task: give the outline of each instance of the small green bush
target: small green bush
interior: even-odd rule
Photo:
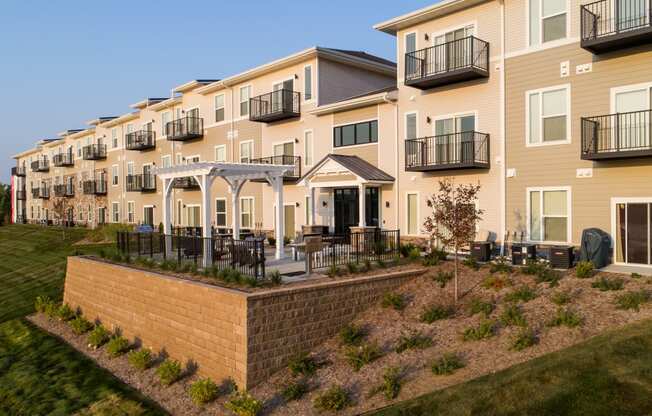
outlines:
[[[505,297],[506,302],[527,302],[536,298],[536,291],[528,286],[524,285],[508,293]]]
[[[424,256],[422,260],[423,267],[424,266],[429,267],[433,267],[439,265],[441,262],[438,257],[429,255]]]
[[[373,269],[372,264],[370,259],[365,259],[364,262],[364,266],[362,271],[369,271]]]
[[[257,416],[261,411],[263,407],[263,403],[245,391],[241,392],[235,391],[231,398],[224,406],[238,416]]]
[[[630,277],[634,279],[638,279],[642,278],[642,275],[638,273],[634,272],[632,272]]]
[[[387,265],[384,260],[383,260],[379,258],[376,262],[379,268],[383,269],[387,268]]]
[[[203,405],[212,401],[217,397],[218,393],[218,386],[209,378],[203,378],[205,379],[200,379],[192,383],[188,391],[191,398],[194,403],[199,406]]]
[[[163,260],[159,265],[160,268],[165,271],[170,271],[175,270],[176,266],[176,262],[175,262],[171,260]]]
[[[73,319],[68,322],[73,332],[77,335],[81,335],[89,331],[93,328],[93,324],[80,315],[79,315]]]
[[[162,385],[167,386],[171,385],[176,381],[180,379],[182,371],[180,362],[172,359],[167,359],[156,369],[156,373]]]
[[[384,295],[382,302],[382,308],[392,308],[398,311],[403,310],[406,306],[406,301],[403,295],[399,293],[389,292]]]
[[[408,257],[409,260],[414,261],[421,259],[421,251],[419,248],[415,247],[409,252]]]
[[[540,272],[536,274],[535,281],[538,283],[548,283],[550,287],[555,287],[559,285],[559,281],[562,277],[561,273],[550,268],[546,268]]]
[[[381,357],[382,353],[377,344],[373,343],[368,343],[358,346],[353,346],[346,348],[344,355],[345,359],[348,363],[357,373],[363,366],[368,364]]]
[[[479,298],[472,298],[467,307],[471,316],[480,313],[487,317],[492,313],[495,307],[494,303],[490,301],[485,301]]]
[[[527,322],[520,307],[515,304],[508,304],[500,316],[500,321],[503,325],[508,326],[519,326],[523,327],[527,326]]]
[[[131,366],[141,371],[148,369],[151,365],[152,361],[152,354],[150,349],[144,348],[143,349],[130,351],[127,356],[129,362]]]
[[[557,311],[555,316],[549,321],[548,326],[555,327],[560,326],[564,326],[572,328],[581,325],[583,319],[576,313],[569,308],[559,308]]]
[[[438,271],[436,275],[432,277],[432,280],[438,283],[440,288],[444,288],[448,282],[454,278],[454,274],[452,272],[448,272]]]
[[[537,275],[546,271],[549,267],[545,262],[534,260],[528,260],[525,266],[522,267],[521,270],[524,274],[531,275]]]
[[[432,323],[439,320],[447,319],[451,317],[456,313],[454,307],[435,304],[425,308],[420,316],[420,321],[426,323]]]
[[[618,309],[627,310],[634,310],[637,312],[639,311],[642,304],[647,303],[650,299],[650,292],[646,290],[642,290],[638,291],[630,291],[626,293],[619,295],[616,299],[616,304]]]
[[[397,367],[390,367],[385,370],[383,375],[383,379],[381,384],[371,389],[369,393],[368,398],[372,397],[381,392],[387,400],[392,400],[396,398],[400,392],[401,386],[401,369]]]
[[[114,336],[107,342],[106,351],[110,358],[115,358],[126,353],[129,349],[130,345],[129,341],[125,338],[121,336]]]
[[[269,278],[270,282],[274,285],[278,285],[282,284],[282,276],[279,270],[275,269],[269,273]]]
[[[447,252],[442,248],[434,247],[433,247],[428,255],[434,258],[437,258],[440,262],[445,261],[447,260],[448,256]]]
[[[349,274],[355,274],[359,272],[359,269],[357,264],[352,262],[348,262],[346,266]]]
[[[320,411],[340,411],[352,404],[352,402],[348,392],[340,386],[332,386],[331,388],[316,397],[313,402],[314,408]]]
[[[495,273],[504,273],[508,274],[512,273],[513,269],[512,265],[509,263],[508,258],[500,257],[495,259],[492,263],[490,267],[490,273],[494,274]]]
[[[282,390],[281,394],[285,401],[287,402],[300,399],[302,397],[308,392],[308,384],[303,380],[300,380],[291,382]]]
[[[400,254],[403,258],[408,258],[413,249],[417,248],[414,244],[410,243],[405,243],[407,244],[401,244],[399,248]]]
[[[576,277],[581,278],[589,278],[593,276],[595,271],[594,270],[594,266],[592,262],[590,261],[581,261],[577,263],[575,273]]]
[[[462,339],[465,341],[475,341],[489,338],[493,336],[495,332],[495,322],[491,320],[484,320],[476,327],[470,327],[464,330]]]
[[[511,350],[520,351],[526,348],[530,347],[534,345],[538,342],[536,335],[532,329],[528,328],[522,328],[516,335],[512,340],[510,348]]]
[[[268,242],[269,246],[275,246],[276,244],[276,238],[274,237],[268,237]]]
[[[36,312],[42,313],[46,313],[45,312],[49,305],[53,304],[54,303],[50,297],[48,296],[37,296],[35,300],[34,307]]]
[[[339,276],[341,273],[341,272],[338,266],[334,264],[328,268],[327,275],[332,278]]]
[[[310,356],[307,352],[303,352],[295,355],[291,357],[288,363],[288,368],[294,376],[302,375],[307,376],[314,374],[318,367],[318,365],[314,358]]]
[[[600,290],[601,291],[611,291],[622,290],[624,285],[624,279],[616,277],[614,278],[609,278],[602,276],[592,284],[592,287]]]
[[[436,375],[448,375],[452,374],[457,370],[466,366],[463,361],[456,353],[446,353],[434,361],[431,366],[432,372]]]
[[[471,269],[475,271],[478,271],[481,267],[481,266],[475,258],[471,256],[469,256],[462,261],[462,264]]]
[[[89,334],[87,339],[89,347],[93,349],[97,349],[109,341],[110,337],[110,332],[101,325],[97,325]]]
[[[555,304],[559,306],[565,305],[571,301],[572,297],[569,291],[558,291],[556,292],[555,292],[551,295],[550,300]]]
[[[76,314],[70,306],[66,303],[59,306],[57,310],[57,315],[58,319],[64,322],[70,321],[76,317]]]
[[[399,354],[407,350],[412,349],[425,349],[432,346],[432,338],[425,336],[419,331],[411,331],[400,335],[395,351]]]
[[[482,283],[482,287],[489,289],[493,289],[497,291],[501,290],[507,287],[512,285],[511,281],[508,277],[499,275],[493,275],[484,279]]]
[[[360,344],[366,335],[365,329],[361,326],[353,324],[348,324],[343,327],[339,332],[339,336],[341,344],[349,346],[358,345]]]

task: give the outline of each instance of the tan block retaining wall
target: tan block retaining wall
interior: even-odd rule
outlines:
[[[396,288],[420,273],[414,271],[320,283],[298,287],[250,293],[205,284],[83,257],[69,257],[63,300],[75,308],[79,307],[88,319],[97,319],[110,329],[120,329],[127,338],[140,340],[144,345],[156,351],[163,350],[173,358],[185,362],[192,360],[198,364],[199,373],[219,381],[231,376],[241,387],[250,388],[285,366],[289,357],[297,352],[310,350],[332,336],[358,313],[378,301],[385,292]]]

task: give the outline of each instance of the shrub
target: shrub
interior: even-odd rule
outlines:
[[[351,399],[348,392],[340,386],[333,386],[326,391],[315,398],[313,405],[318,411],[340,411],[352,404]]]
[[[114,358],[119,356],[127,352],[130,346],[129,341],[125,338],[121,336],[115,336],[109,340],[106,347],[106,352],[110,358]]]
[[[341,344],[349,346],[355,345],[359,345],[367,334],[363,327],[353,324],[348,324],[343,327],[339,332],[339,336]]]
[[[627,310],[635,310],[637,313],[640,309],[640,305],[644,304],[650,300],[650,293],[646,290],[641,290],[639,291],[632,291],[619,295],[616,299],[616,304],[618,309]]]
[[[463,340],[466,341],[487,339],[493,336],[495,331],[495,325],[494,321],[490,320],[484,320],[476,327],[470,327],[464,330],[463,335]]]
[[[228,402],[224,406],[238,416],[255,416],[259,414],[263,407],[263,403],[245,391],[241,392],[236,391]]]
[[[34,307],[36,311],[37,312],[41,313],[45,313],[46,309],[49,305],[53,303],[52,299],[48,296],[37,296],[35,300]]]
[[[159,265],[160,268],[165,271],[170,271],[175,270],[176,266],[176,262],[175,262],[171,260],[163,260]]]
[[[156,373],[162,385],[168,386],[180,379],[182,370],[180,362],[175,360],[167,359],[156,369]]]
[[[408,257],[408,259],[414,261],[421,259],[421,251],[419,248],[415,247],[409,252]]]
[[[332,278],[335,277],[339,276],[341,272],[340,271],[339,267],[337,265],[333,264],[328,268],[327,275]]]
[[[642,278],[642,275],[638,273],[634,272],[632,272],[630,277],[634,279],[638,279]]]
[[[534,345],[538,342],[538,340],[533,330],[528,328],[522,328],[516,335],[512,340],[510,350],[520,351]]]
[[[489,301],[484,301],[479,298],[473,298],[470,302],[468,306],[469,311],[470,315],[474,315],[478,313],[482,313],[486,318],[490,315],[494,309],[494,303]]]
[[[368,271],[372,270],[372,264],[370,259],[365,259],[364,262],[364,271]]]
[[[89,347],[93,349],[97,349],[109,341],[110,335],[109,331],[105,329],[102,325],[97,325],[89,334],[87,339]]]
[[[508,277],[497,275],[493,275],[484,279],[482,283],[482,287],[489,289],[493,289],[498,291],[506,287],[511,286],[512,282]]]
[[[387,264],[383,260],[379,258],[376,263],[377,263],[378,267],[383,269],[387,268]]]
[[[500,317],[500,321],[503,325],[508,326],[527,326],[527,322],[524,316],[522,311],[518,305],[514,304],[509,304],[503,311]]]
[[[565,305],[571,301],[571,294],[567,291],[559,291],[554,293],[553,293],[550,298],[553,303],[559,306]]]
[[[241,279],[241,283],[247,286],[252,287],[258,287],[260,284],[260,282],[256,277],[252,276],[243,276]]]
[[[464,367],[465,365],[463,361],[457,354],[453,353],[446,353],[434,361],[431,366],[432,372],[436,375],[448,375],[453,374],[457,370]]]
[[[447,259],[448,254],[447,253],[444,249],[436,247],[432,247],[430,253],[428,254],[432,257],[436,258],[440,261],[446,261]]]
[[[509,274],[513,271],[513,267],[509,263],[508,259],[504,257],[498,257],[493,262],[490,267],[490,273],[504,273]]]
[[[43,307],[43,311],[46,316],[51,319],[55,319],[58,318],[59,307],[54,301],[50,300],[44,304]]]
[[[479,270],[481,266],[475,258],[471,256],[469,256],[462,261],[462,264],[469,268],[474,270],[477,271]]]
[[[614,291],[623,289],[624,280],[621,278],[609,278],[602,276],[597,281],[593,282],[592,287],[600,290],[601,291]]]
[[[436,275],[432,277],[433,281],[437,282],[438,283],[440,288],[444,288],[449,281],[453,279],[454,276],[452,272],[448,272],[439,271]]]
[[[538,283],[548,283],[550,287],[556,287],[559,283],[559,281],[562,277],[561,273],[550,268],[546,268],[535,276],[535,281]]]
[[[533,299],[537,296],[534,290],[528,286],[524,285],[516,289],[509,293],[505,297],[506,302],[527,302]]]
[[[400,254],[403,258],[408,258],[413,249],[417,248],[414,244],[410,243],[405,243],[407,244],[401,244],[399,248]]]
[[[279,270],[275,269],[276,270],[272,270],[269,274],[269,279],[271,283],[275,285],[278,285],[282,284],[282,278],[281,274]]]
[[[151,364],[152,360],[151,350],[144,348],[143,349],[130,351],[127,356],[129,362],[131,366],[139,370],[143,371],[149,368]]]
[[[218,393],[218,387],[209,377],[204,379],[200,379],[192,383],[189,389],[189,394],[193,402],[198,405],[202,405],[212,401],[217,397]]]
[[[382,308],[392,308],[399,311],[403,310],[406,306],[406,302],[404,296],[399,293],[389,292],[384,295],[382,302]]]
[[[300,380],[295,382],[291,382],[285,387],[281,393],[282,396],[285,400],[287,402],[294,400],[297,400],[304,396],[308,391],[308,385],[304,380]]]
[[[579,315],[568,308],[559,308],[557,311],[555,316],[549,321],[548,326],[554,327],[559,326],[576,327],[582,324],[582,319]]]
[[[275,246],[276,244],[276,238],[274,237],[268,237],[267,240],[269,245],[271,246]]]
[[[537,275],[544,272],[548,269],[548,265],[544,262],[535,260],[528,260],[525,266],[520,269],[524,274],[531,275]]]
[[[428,323],[432,323],[438,320],[447,319],[453,316],[455,312],[454,308],[450,306],[446,306],[434,304],[424,309],[420,316],[421,322]]]
[[[383,380],[381,384],[371,389],[371,390],[368,396],[370,398],[377,394],[382,392],[386,399],[389,400],[395,399],[398,395],[400,391],[401,387],[401,372],[400,368],[396,367],[390,367],[385,370],[383,376]]]
[[[424,256],[422,260],[422,264],[427,267],[431,267],[439,265],[441,261],[438,256],[434,256],[430,253],[425,256]]]
[[[379,347],[374,343],[369,343],[358,346],[351,346],[346,349],[344,355],[346,360],[349,364],[357,373],[364,365],[368,364],[381,357],[382,353]]]
[[[425,336],[419,331],[411,331],[408,333],[403,333],[399,338],[395,351],[399,354],[409,349],[424,349],[430,347],[432,344],[432,338]]]
[[[310,356],[307,352],[303,352],[295,355],[291,357],[288,363],[288,367],[291,373],[295,376],[300,375],[309,376],[313,374],[317,370],[318,366],[314,358]]]
[[[69,321],[76,317],[76,314],[68,304],[66,304],[68,303],[60,305],[57,309],[57,316],[59,320],[64,321],[64,322]]]
[[[87,332],[93,328],[93,324],[87,320],[83,317],[79,315],[70,321],[69,320],[69,324],[73,332],[77,335],[81,335]]]
[[[348,262],[346,266],[349,274],[354,274],[358,273],[359,269],[357,264],[352,262]]]
[[[594,274],[594,266],[592,262],[590,261],[581,261],[577,263],[575,273],[576,277],[581,278],[589,278],[593,276]]]

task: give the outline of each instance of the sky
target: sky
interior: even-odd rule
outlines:
[[[86,126],[86,121],[102,116],[120,115],[130,111],[129,105],[148,97],[167,97],[173,87],[194,79],[219,79],[316,45],[365,51],[395,61],[395,38],[371,28],[374,24],[432,4],[437,0],[312,0],[223,1],[113,0],[101,1],[3,0],[0,17],[0,182],[9,182],[10,168],[15,165],[12,155],[30,148],[40,139],[56,137],[57,132]]]

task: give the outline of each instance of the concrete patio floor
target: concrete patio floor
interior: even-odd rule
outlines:
[[[627,274],[637,273],[641,275],[652,277],[652,268],[648,267],[639,266],[621,265],[616,265],[612,264],[598,270],[605,272]]]

